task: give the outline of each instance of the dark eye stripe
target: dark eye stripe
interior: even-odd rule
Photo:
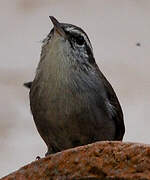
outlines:
[[[85,42],[84,37],[80,35],[81,36],[77,36],[76,38],[76,42],[77,44],[82,46]]]
[[[76,42],[82,37],[84,42],[82,42],[81,44],[83,43],[84,45],[84,47],[89,57],[88,60],[90,60],[89,62],[90,64],[94,64],[95,62],[95,58],[94,60],[93,54],[92,47],[89,39],[85,32],[81,29],[77,27],[76,28],[74,27],[70,27],[65,29],[64,27],[64,30],[68,37],[68,39],[72,48],[74,49],[76,48],[74,44],[76,43],[79,44],[81,43],[79,42]]]
[[[85,42],[85,40],[83,36],[76,33],[72,33],[72,35],[70,32],[70,35],[71,39],[79,45],[83,45]]]
[[[89,47],[90,45],[91,50],[92,48],[92,46],[90,41],[86,33],[80,28],[77,27],[73,29],[72,28],[71,33],[76,35],[77,36],[81,36],[85,39],[84,40]]]
[[[84,44],[87,46],[89,46],[89,44],[87,44],[86,40],[84,38],[81,34],[71,31],[71,32],[66,31],[67,36],[68,34],[68,39],[70,43],[72,48],[73,48],[73,43],[71,42],[75,42],[79,45],[82,46]],[[91,49],[91,46],[88,48]]]
[[[90,41],[87,35],[86,34],[81,28],[77,27],[71,27],[73,28],[70,27],[65,29],[64,27],[64,29],[65,33],[70,37],[68,38],[72,38],[77,39],[75,38],[81,36],[85,39],[84,40],[88,46],[92,49],[92,46]]]

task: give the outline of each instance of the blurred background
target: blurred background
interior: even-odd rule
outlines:
[[[127,0],[123,1],[117,0],[110,1],[102,0],[78,0],[74,1],[64,0],[1,0],[0,3],[0,93],[0,170],[0,177],[1,177],[19,168],[24,165],[33,161],[38,156],[43,157],[47,149],[43,141],[37,132],[30,111],[28,94],[29,90],[23,87],[23,83],[33,79],[40,55],[41,43],[43,39],[49,32],[52,26],[48,16],[53,15],[61,21],[77,25],[83,28],[88,34],[93,46],[96,60],[100,68],[111,83],[115,90],[121,103],[123,109],[126,128],[126,133],[123,141],[128,141],[146,143],[150,143],[150,70],[150,1],[144,0]]]

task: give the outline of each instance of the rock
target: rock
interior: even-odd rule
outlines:
[[[57,153],[33,162],[23,167],[17,171],[1,179],[2,180],[89,180],[135,180],[150,180],[150,145],[138,144],[139,143],[134,143],[112,142],[107,141],[103,142],[99,142],[83,146],[70,149]]]

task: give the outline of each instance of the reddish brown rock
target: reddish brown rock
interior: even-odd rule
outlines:
[[[92,144],[67,150],[47,157],[36,161],[23,167],[17,171],[1,179],[2,180],[85,180],[87,179],[94,180],[98,179],[103,180],[150,180],[150,146],[148,145],[133,143],[111,142],[98,142],[93,144]]]

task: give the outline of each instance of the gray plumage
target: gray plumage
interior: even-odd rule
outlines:
[[[80,28],[76,26],[68,24],[60,23],[53,17],[50,17],[54,25],[55,26],[43,42],[40,61],[37,70],[35,78],[30,85],[30,101],[31,109],[35,123],[39,133],[47,145],[48,149],[47,154],[54,153],[66,149],[81,145],[83,145],[98,141],[107,140],[122,140],[125,131],[122,111],[120,105],[113,88],[101,72],[96,64],[93,54],[92,46],[85,32]]]

